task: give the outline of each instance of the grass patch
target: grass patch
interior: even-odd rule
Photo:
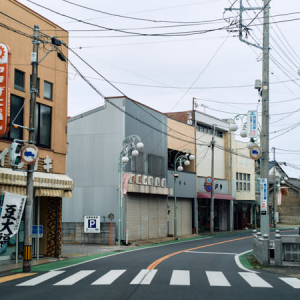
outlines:
[[[253,252],[251,251],[239,257],[241,264],[246,268],[251,270],[254,269],[261,269],[262,267],[258,261],[253,254]]]

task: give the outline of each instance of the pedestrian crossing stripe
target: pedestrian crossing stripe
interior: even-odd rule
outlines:
[[[271,285],[260,276],[254,273],[248,272],[238,272],[239,276],[252,288],[273,288],[273,286]],[[97,271],[95,270],[81,270],[60,280],[53,284],[53,286],[71,286],[93,274]],[[209,285],[212,287],[231,287],[231,284],[222,271],[207,271],[205,272]],[[16,285],[19,287],[36,286],[65,273],[62,269],[57,271],[51,271],[38,276]],[[143,269],[131,280],[130,285],[150,285],[158,272],[158,269]],[[170,286],[191,286],[190,271],[188,270],[173,270],[171,276],[169,283]],[[92,285],[111,285],[128,270],[122,269],[120,270],[111,270],[103,275],[95,281],[88,284]],[[294,289],[300,289],[300,279],[289,277],[279,277],[279,279]]]

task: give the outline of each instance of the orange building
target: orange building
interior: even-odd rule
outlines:
[[[8,122],[27,127],[29,126],[29,110],[31,90],[31,75],[32,71],[31,56],[33,49],[32,39],[34,26],[38,25],[40,29],[38,53],[38,73],[36,107],[36,124],[35,129],[36,145],[39,150],[39,160],[35,163],[34,184],[35,197],[33,208],[33,225],[43,225],[43,235],[37,244],[37,238],[33,239],[34,254],[38,253],[47,256],[59,256],[61,247],[61,225],[62,197],[72,197],[73,181],[66,175],[67,131],[68,63],[60,59],[56,54],[61,51],[67,59],[68,53],[67,48],[62,45],[52,49],[51,36],[63,36],[63,42],[68,46],[68,32],[15,0],[1,0],[0,43],[7,45],[11,51],[9,68],[10,76],[10,82],[8,88]],[[18,194],[26,195],[26,175],[27,165],[21,162],[14,171],[8,162],[9,148],[14,139],[28,141],[28,129],[17,128],[10,126],[9,132],[4,136],[0,137],[0,189],[1,201],[5,191]],[[23,248],[22,243],[24,239],[24,220],[22,220],[18,234],[12,238],[8,244],[0,249],[0,260],[14,258],[22,255]]]

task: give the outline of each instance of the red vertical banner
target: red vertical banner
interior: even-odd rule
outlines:
[[[9,93],[9,84],[10,80],[9,75],[9,64],[10,52],[9,47],[4,44],[0,43],[0,137],[6,135],[9,129],[8,118]]]

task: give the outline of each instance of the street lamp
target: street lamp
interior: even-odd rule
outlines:
[[[130,135],[123,140],[119,157],[119,201],[118,206],[119,212],[118,217],[118,245],[122,244],[121,243],[121,218],[122,196],[122,178],[123,168],[129,161],[132,156],[135,157],[139,155],[139,151],[137,150],[141,150],[144,148],[144,144],[141,141],[140,137],[136,135]]]
[[[188,166],[190,165],[190,161],[193,161],[195,158],[194,154],[192,154],[190,149],[184,149],[181,151],[186,153],[180,155],[181,152],[177,152],[176,156],[175,154],[174,165],[174,237],[177,238],[177,211],[176,192],[176,181],[179,176],[180,175],[176,172],[182,172],[184,168],[183,168],[182,164],[186,165],[184,166]],[[178,164],[178,168],[177,166]]]

